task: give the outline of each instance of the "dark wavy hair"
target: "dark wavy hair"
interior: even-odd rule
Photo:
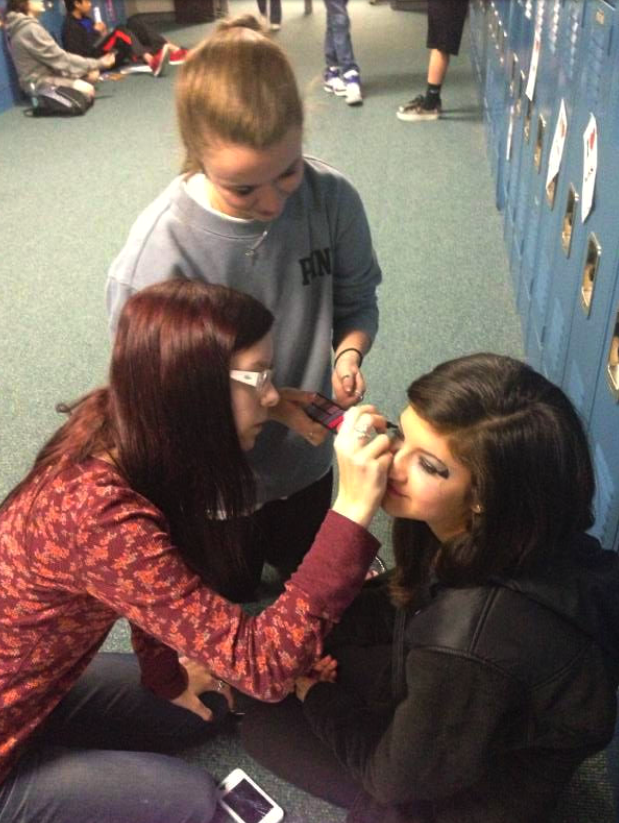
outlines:
[[[58,473],[68,461],[79,464],[93,455],[108,452],[132,488],[156,505],[167,519],[172,537],[187,564],[220,593],[225,594],[247,573],[239,546],[240,517],[252,508],[254,497],[254,479],[238,438],[232,411],[229,371],[232,356],[261,340],[272,327],[273,316],[263,305],[250,296],[225,287],[175,278],[142,290],[127,300],[120,317],[111,360],[109,386],[92,392],[73,404],[59,406],[57,410],[70,414],[69,420],[57,431],[39,453],[30,474],[7,496],[6,503],[47,466]]]
[[[400,606],[411,602],[416,586],[427,578],[431,567],[441,581],[454,586],[480,585],[495,576],[518,576],[552,562],[568,538],[591,527],[594,475],[584,428],[572,404],[559,388],[522,362],[508,357],[481,353],[445,362],[413,382],[408,389],[408,399],[414,411],[438,432],[446,436],[453,456],[471,472],[473,492],[482,511],[471,514],[465,533],[441,544],[425,523],[397,518],[393,533],[396,567],[391,594]]]

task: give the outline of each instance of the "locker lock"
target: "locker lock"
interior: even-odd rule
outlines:
[[[619,400],[619,310],[615,318],[615,322],[609,352],[607,366],[607,376],[609,387],[616,400]]]
[[[520,117],[522,105],[522,95],[525,88],[526,77],[523,71],[521,69],[518,73],[518,84],[516,96],[516,116]]]
[[[524,136],[527,143],[531,142],[530,141],[531,127],[531,123],[533,103],[528,97],[526,100],[526,106],[524,120]]]
[[[554,207],[555,198],[558,179],[558,173],[550,182],[546,188],[546,198],[551,211]]]
[[[579,196],[572,183],[569,188],[565,213],[562,224],[561,241],[563,250],[566,256],[569,257],[571,248],[572,237],[575,220],[575,216],[577,205],[579,200]]]
[[[518,58],[515,52],[512,52],[512,58],[509,89],[509,94],[512,100],[514,99],[516,91],[518,87]]]
[[[594,233],[589,234],[587,246],[581,286],[581,306],[586,316],[590,313],[594,289],[601,256],[602,249]]]
[[[546,119],[540,114],[538,118],[538,123],[536,141],[534,153],[534,164],[538,174],[540,171],[543,153],[544,138],[546,127]]]

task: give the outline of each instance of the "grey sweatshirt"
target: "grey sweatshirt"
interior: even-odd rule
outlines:
[[[134,292],[171,276],[176,269],[189,278],[226,285],[253,295],[271,310],[275,317],[275,384],[331,394],[331,347],[351,330],[362,330],[373,339],[378,323],[376,289],[382,277],[372,246],[368,223],[359,195],[346,178],[321,161],[306,157],[304,181],[289,199],[280,217],[268,225],[257,221],[232,221],[199,205],[187,192],[184,178],[178,177],[137,219],[124,247],[110,268],[107,284],[107,304],[113,331],[124,303]],[[314,448],[300,436],[274,421],[266,425],[249,457],[258,478],[258,496],[260,503],[288,496],[312,484],[327,472],[332,460],[332,440]]]
[[[10,12],[6,18],[6,30],[10,40],[11,52],[22,89],[29,93],[31,83],[37,84],[43,77],[58,76],[70,78],[82,78],[90,72],[103,67],[102,59],[87,58],[66,52],[60,47],[38,19],[18,12]]]

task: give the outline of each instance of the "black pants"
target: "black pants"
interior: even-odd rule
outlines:
[[[140,59],[147,53],[154,54],[160,50],[166,42],[165,38],[145,23],[137,14],[128,18],[126,26],[117,26],[98,43],[96,49],[98,57],[115,50],[117,54],[115,67]]]
[[[458,55],[468,6],[468,0],[428,0],[428,29],[426,45],[428,49],[437,49],[451,55]]]
[[[302,703],[293,695],[278,704],[252,703],[247,709],[241,727],[242,743],[252,757],[280,777],[307,792],[344,808],[351,808],[362,788],[324,743],[312,731],[303,713]],[[378,712],[391,711],[391,689],[392,629],[395,613],[378,578],[367,583],[326,642],[326,650],[338,660],[338,683],[349,692],[359,696],[369,708]]]
[[[311,547],[330,506],[333,486],[333,472],[329,471],[323,478],[285,499],[270,502],[244,520],[244,552],[248,569],[247,581],[240,581],[233,591],[225,592],[226,596],[237,602],[247,602],[255,599],[255,593],[261,579],[264,562],[276,567],[283,581],[288,579]]]

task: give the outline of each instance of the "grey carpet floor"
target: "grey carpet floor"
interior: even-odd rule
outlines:
[[[502,240],[502,219],[495,209],[482,120],[465,37],[461,55],[453,61],[444,93],[445,117],[437,123],[403,124],[395,118],[395,108],[426,85],[425,14],[394,12],[387,4],[372,6],[363,0],[350,0],[354,44],[364,83],[365,105],[354,110],[321,90],[324,7],[315,1],[313,15],[304,17],[302,0],[285,0],[283,27],[277,38],[293,60],[307,105],[306,150],[345,171],[358,188],[366,207],[385,280],[380,292],[381,330],[364,370],[370,387],[368,398],[393,416],[405,405],[405,387],[415,375],[450,357],[483,349],[522,357],[522,343]],[[55,403],[76,397],[105,380],[109,350],[103,294],[106,271],[136,217],[178,171],[182,157],[174,119],[173,95],[175,68],[158,81],[144,74],[101,84],[96,105],[84,118],[32,120],[18,107],[0,115],[0,499],[23,474],[40,445],[58,423]],[[234,766],[243,765],[287,810],[287,819],[296,823],[339,823],[345,813],[298,792],[263,770],[242,752],[233,733],[189,754],[221,778]],[[188,27],[169,25],[165,32],[176,42],[191,47],[213,28],[212,24]],[[607,793],[593,816],[562,816],[562,823],[610,820]],[[121,621],[108,640],[107,649],[128,650],[127,628]],[[386,519],[378,517],[373,527],[390,554]],[[231,12],[256,11],[253,3],[231,0]],[[598,780],[594,778],[594,794],[599,801]]]

